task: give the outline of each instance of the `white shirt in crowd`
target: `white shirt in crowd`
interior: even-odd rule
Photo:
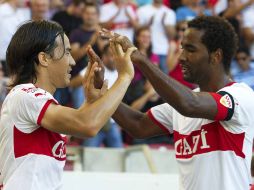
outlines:
[[[249,28],[251,29],[253,34],[254,34],[254,3],[253,5],[245,9],[242,13],[243,17],[242,19],[243,25],[242,27],[245,28]],[[254,61],[254,42],[253,42],[250,48],[250,51],[251,57]]]
[[[113,28],[109,29],[117,33],[127,36],[131,41],[133,41],[134,33],[134,29],[131,25],[129,21],[129,19],[125,12],[125,8],[127,10],[129,14],[133,19],[138,19],[134,10],[130,5],[126,5],[123,9],[122,7],[121,10],[119,14],[114,20],[114,24]],[[105,4],[104,3],[101,7],[100,12],[100,22],[106,22],[116,15],[119,10],[119,9],[115,3],[114,2],[110,2]]]
[[[6,51],[8,46],[10,42],[12,37],[20,25],[26,21],[31,19],[31,14],[29,10],[30,9],[23,8],[19,8],[15,10],[13,7],[11,7],[9,3],[2,3],[4,4],[0,4],[0,60],[6,60]]]
[[[118,74],[117,70],[110,70],[106,67],[103,68],[105,68],[104,77],[104,78],[108,80],[108,88],[111,88],[112,86],[115,82],[117,80]],[[83,76],[84,76],[87,68],[86,66],[84,69],[80,71],[80,75]]]
[[[153,23],[151,26],[152,39],[153,53],[157,54],[158,55],[167,55],[168,50],[169,46],[169,39],[168,39],[163,26],[162,23],[162,18],[164,14],[165,13],[166,13],[165,24],[168,25],[175,26],[176,22],[176,16],[174,11],[170,9],[163,5],[159,8],[157,8],[151,4],[140,7],[137,12],[139,23],[142,25],[148,24],[153,16],[154,16]]]

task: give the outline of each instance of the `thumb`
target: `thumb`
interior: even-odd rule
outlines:
[[[108,89],[108,80],[104,80],[103,85],[101,89],[101,94],[104,94]]]
[[[128,48],[125,54],[125,58],[126,57],[130,59],[131,54],[136,50],[138,49],[135,47],[131,47],[129,48]]]

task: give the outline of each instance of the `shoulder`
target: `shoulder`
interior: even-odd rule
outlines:
[[[11,90],[10,94],[12,94],[13,99],[18,101],[21,100],[24,102],[34,102],[36,105],[37,100],[42,99],[53,99],[53,97],[51,94],[44,90],[40,88],[36,87],[31,84],[26,84],[24,85],[19,85],[15,87]]]
[[[144,11],[153,9],[154,8],[150,5],[143,5],[145,6],[141,6],[140,9],[139,7],[137,11],[140,12],[144,12]]]
[[[101,6],[101,9],[108,9],[116,7],[116,6],[113,2],[109,2],[104,4]]]

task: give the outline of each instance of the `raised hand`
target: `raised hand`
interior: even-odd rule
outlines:
[[[114,32],[110,31],[106,29],[102,29],[100,32],[100,34],[102,37],[110,39],[110,40],[120,44],[121,45],[124,52],[128,51],[126,50],[132,47],[135,47],[131,42],[126,36],[122,36]]]
[[[93,64],[90,62],[88,62],[88,64],[86,72],[84,77],[83,86],[85,91],[86,99],[87,103],[91,103],[95,101],[101,97],[107,91],[108,87],[108,82],[107,80],[103,81],[101,89],[95,88],[95,81],[97,73],[101,72],[101,68],[97,62],[94,62]]]
[[[127,49],[126,52],[124,52],[120,44],[119,45],[116,41],[110,40],[110,47],[112,51],[114,59],[116,64],[116,68],[118,72],[119,77],[124,76],[126,76],[130,78],[131,80],[134,76],[134,68],[130,57],[133,51],[135,51],[137,48],[133,46]]]
[[[101,89],[103,85],[104,77],[104,73],[105,71],[103,63],[99,57],[94,51],[91,46],[88,46],[87,49],[87,55],[90,63],[93,64],[96,62],[98,63],[98,67],[101,68],[100,70],[95,72],[94,85],[96,89]]]

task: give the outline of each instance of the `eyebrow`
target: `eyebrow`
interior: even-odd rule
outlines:
[[[181,41],[181,46],[187,48],[195,48],[197,47],[191,44],[183,44]]]

